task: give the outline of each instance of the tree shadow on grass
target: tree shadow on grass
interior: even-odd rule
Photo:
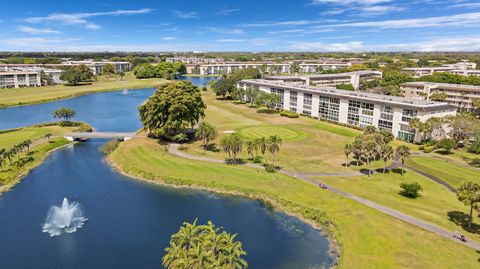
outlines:
[[[231,158],[227,158],[225,161],[226,164],[237,165],[244,165],[246,162],[246,160],[239,158],[235,159]]]
[[[217,152],[215,153],[220,152],[220,150],[215,143],[211,143],[213,144],[209,144],[204,148],[206,151]],[[203,144],[201,147],[203,148]]]
[[[402,168],[393,168],[395,169],[391,169],[392,173],[394,173],[402,175]],[[407,174],[408,172],[407,170],[403,170],[403,175]]]
[[[477,234],[480,234],[480,225],[473,222],[472,223],[470,228],[469,225],[469,215],[463,212],[457,211],[451,211],[447,213],[449,220],[457,225],[461,226],[462,228],[463,229],[469,232]]]

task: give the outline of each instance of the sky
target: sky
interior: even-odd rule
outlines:
[[[410,1],[388,0],[232,0],[219,1],[207,0],[162,1],[158,0],[76,0],[20,0],[1,5],[0,26],[0,51],[306,51],[329,52],[396,51],[480,51],[480,1],[462,0],[439,1],[435,0],[414,0]]]

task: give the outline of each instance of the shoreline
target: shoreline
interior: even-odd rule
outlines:
[[[18,184],[21,183],[22,179],[29,175],[30,172],[34,169],[42,165],[47,158],[55,151],[71,145],[73,145],[78,142],[73,141],[69,141],[68,143],[52,149],[46,152],[45,156],[42,156],[42,158],[30,168],[20,174],[18,174],[12,182],[8,184],[0,186],[0,195],[1,197],[4,193],[8,192]]]
[[[49,103],[57,101],[71,99],[91,94],[104,93],[108,92],[123,91],[124,89],[131,90],[138,90],[151,89],[157,87],[155,86],[150,86],[148,87],[137,87],[120,89],[116,88],[114,89],[96,90],[88,91],[80,93],[75,93],[73,94],[60,97],[45,99],[30,102],[7,105],[3,104],[0,104],[0,110],[5,109],[16,107],[20,107],[25,106],[42,104]]]
[[[332,266],[329,268],[337,268],[341,260],[342,254],[342,248],[341,244],[335,236],[330,232],[328,227],[322,227],[322,225],[310,219],[308,219],[299,213],[293,211],[284,206],[279,202],[268,196],[264,196],[246,193],[244,192],[228,190],[217,188],[211,188],[195,184],[185,185],[165,182],[163,179],[157,180],[148,179],[137,175],[126,173],[119,165],[115,163],[109,155],[105,155],[105,162],[114,170],[119,173],[130,178],[144,182],[176,189],[185,189],[201,191],[217,194],[236,196],[245,198],[263,203],[272,207],[276,211],[284,213],[289,216],[297,218],[302,222],[312,227],[322,235],[326,237],[329,243],[329,249],[328,254],[333,260]]]

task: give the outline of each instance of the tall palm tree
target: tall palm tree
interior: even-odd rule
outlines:
[[[275,154],[279,152],[281,144],[282,144],[282,139],[281,137],[277,135],[273,135],[268,138],[267,143],[268,147],[268,151],[272,154],[272,164],[276,163],[275,162]]]
[[[384,162],[384,166],[382,174],[384,174],[386,169],[387,163],[393,156],[394,152],[393,148],[392,146],[388,144],[384,144],[381,148],[380,153],[380,155]]]
[[[226,137],[223,137],[220,143],[221,146],[223,151],[227,153],[228,153],[229,159],[231,159],[231,150],[230,137],[228,136],[224,136]]]
[[[345,165],[347,168],[349,161],[349,155],[353,152],[353,148],[352,144],[346,144],[344,147],[344,153],[346,157],[347,161],[346,161]]]
[[[372,141],[367,141],[369,142],[366,142],[363,148],[363,157],[366,161],[367,165],[370,165],[371,161],[374,160],[374,159],[377,154],[377,145],[376,143]],[[368,176],[372,175],[371,174],[371,170],[369,166],[368,171]]]
[[[405,145],[401,145],[397,147],[396,152],[395,154],[397,158],[399,158],[402,164],[402,175],[404,175],[404,169],[405,163],[410,156],[410,149]]]
[[[265,155],[265,153],[267,149],[267,139],[265,137],[261,137],[256,139],[255,140],[256,143],[258,148],[262,154],[263,155]]]
[[[216,128],[212,125],[206,122],[201,122],[198,127],[196,131],[196,135],[201,139],[203,139],[203,147],[206,149],[210,141],[216,138],[217,134],[217,132]]]
[[[248,154],[250,154],[252,159],[254,158],[253,153],[258,151],[257,149],[257,145],[254,140],[246,140],[245,142],[245,146]]]

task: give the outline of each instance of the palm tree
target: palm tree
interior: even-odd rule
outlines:
[[[224,152],[228,153],[229,157],[230,160],[231,158],[231,146],[229,136],[224,136],[226,137],[223,137],[220,144]]]
[[[380,155],[384,162],[384,166],[382,174],[386,173],[385,172],[388,160],[389,160],[393,157],[394,151],[392,146],[388,144],[384,144],[381,148],[380,153]]]
[[[359,166],[360,159],[362,158],[363,147],[363,143],[359,140],[355,140],[353,144],[353,151],[352,151],[354,159],[356,159],[356,166]]]
[[[252,159],[254,158],[253,153],[254,151],[258,151],[257,148],[257,146],[254,140],[249,140],[245,141],[245,143],[246,149],[248,154],[250,154]]]
[[[0,149],[0,171],[3,171],[3,166],[5,159],[4,153],[6,152],[6,149]]]
[[[255,140],[258,148],[259,148],[263,156],[264,154],[265,156],[265,153],[267,149],[267,139],[264,137],[260,137]]]
[[[367,165],[370,165],[371,161],[374,159],[377,154],[377,145],[375,142],[371,141],[370,141],[366,143],[365,144],[363,148],[363,156],[366,161]],[[372,175],[371,174],[371,170],[369,166],[368,171],[368,176]]]
[[[216,138],[217,134],[217,132],[216,128],[212,125],[206,122],[201,122],[198,127],[196,131],[196,135],[201,139],[203,139],[203,145],[204,149],[206,149],[210,141]]]
[[[465,204],[465,205],[470,206],[469,220],[469,224],[468,226],[470,229],[472,222],[472,218],[473,208],[474,208],[476,204],[480,203],[480,184],[479,184],[475,182],[464,182],[460,187],[457,192],[457,199]]]
[[[52,136],[52,134],[51,133],[47,133],[47,135],[46,133],[44,137],[47,138],[47,139],[50,143],[50,140]]]
[[[399,158],[402,164],[402,175],[404,175],[404,169],[405,163],[410,156],[410,149],[405,145],[401,145],[397,147],[396,152],[395,154],[397,158]]]
[[[274,164],[275,160],[275,154],[279,152],[281,144],[282,144],[282,139],[281,137],[277,135],[273,135],[268,138],[267,143],[268,147],[268,151],[272,154],[272,164]]]
[[[346,157],[347,161],[345,164],[346,168],[348,166],[349,160],[349,155],[353,152],[353,148],[352,144],[346,144],[344,147],[344,153]]]
[[[183,149],[183,143],[187,142],[189,140],[187,135],[184,133],[179,133],[181,134],[177,134],[174,138],[175,141],[181,144],[181,149]]]

